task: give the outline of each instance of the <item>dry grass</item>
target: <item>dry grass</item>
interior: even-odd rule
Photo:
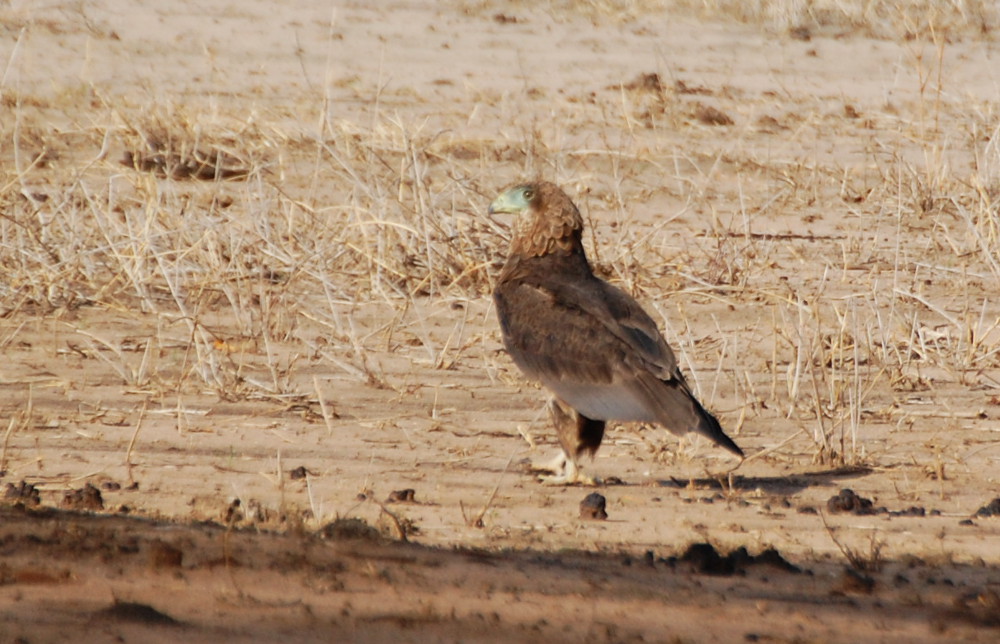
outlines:
[[[836,125],[838,141],[864,137],[867,149],[849,168],[833,157],[759,149],[755,124],[737,121],[735,145],[711,143],[683,87],[611,87],[593,102],[557,102],[558,128],[514,116],[494,138],[460,138],[452,130],[383,110],[378,90],[369,95],[364,120],[320,118],[316,134],[288,124],[295,105],[248,117],[235,109],[137,101],[84,86],[45,97],[4,88],[1,139],[6,143],[0,179],[0,310],[8,321],[39,316],[61,319],[78,333],[82,352],[107,364],[129,388],[170,392],[207,387],[225,398],[317,399],[313,379],[296,377],[300,366],[318,361],[376,387],[391,387],[378,358],[403,333],[420,358],[443,369],[461,359],[493,365],[480,339],[466,337],[464,319],[442,340],[416,312],[427,298],[476,299],[487,294],[507,244],[504,226],[483,216],[484,206],[500,186],[518,176],[544,175],[569,185],[591,223],[590,251],[601,273],[629,288],[661,312],[692,379],[709,400],[724,396],[726,410],[750,409],[748,421],[775,413],[808,430],[817,460],[850,463],[868,459],[863,424],[890,421],[894,398],[949,383],[995,387],[1000,347],[1000,312],[992,296],[1000,280],[1000,153],[996,104],[978,105],[970,120],[941,75],[948,33],[991,33],[991,9],[982,3],[786,3],[680,3],[780,30],[808,23],[888,37],[926,36],[909,59],[919,101]],[[149,332],[134,348],[100,329],[75,328],[71,311],[92,306],[142,319]],[[769,222],[820,219],[829,213],[874,224],[830,234],[788,234]],[[801,104],[784,125],[805,142],[830,126],[817,105]],[[476,106],[482,120],[499,123],[526,97],[506,95]],[[642,14],[653,10],[643,3],[585,3],[574,8]],[[600,147],[582,144],[569,132],[584,123]],[[735,112],[736,100],[707,87],[724,110]],[[169,364],[157,358],[167,346],[182,356]],[[677,237],[681,224],[696,236]]]
[[[411,614],[478,632],[500,599],[521,636],[563,628],[522,616],[543,572],[581,638],[629,639],[631,632],[591,629],[595,617],[619,628],[620,597],[632,597],[639,615],[663,594],[692,598],[647,630],[660,635],[719,610],[700,601],[708,584],[734,606],[719,639],[767,638],[776,614],[790,615],[806,638],[872,622],[919,641],[938,606],[966,613],[998,583],[988,517],[970,517],[998,477],[996,406],[1000,400],[1000,100],[969,71],[987,68],[992,5],[955,2],[463,2],[384,5],[303,3],[286,23],[267,2],[206,4],[209,21],[159,8],[154,25],[130,34],[147,9],[57,2],[0,5],[0,346],[4,354],[0,476],[17,499],[56,505],[67,491],[94,484],[105,495],[102,516],[11,513],[24,532],[8,569],[58,571],[59,582],[6,579],[24,632],[90,618],[79,605],[80,583],[154,606],[197,627],[224,618],[271,640],[297,623],[373,627],[383,640],[397,608],[399,632],[414,634]],[[579,521],[582,489],[540,486],[521,469],[554,448],[541,392],[525,381],[503,352],[489,294],[508,245],[508,222],[486,216],[485,207],[506,184],[541,176],[566,186],[587,219],[586,248],[599,274],[635,294],[661,325],[698,395],[750,456],[746,461],[633,424],[612,426],[588,474],[605,478],[609,522]],[[738,598],[731,578],[690,574],[657,558],[681,552],[694,540],[758,552],[770,547],[815,574],[751,573]],[[380,524],[392,538],[458,549],[449,564],[428,548],[379,557],[364,543],[353,566],[343,543],[313,547],[301,537],[335,521],[331,528]],[[821,514],[831,492],[849,483],[879,508],[877,515]],[[212,585],[216,604],[162,593],[179,576]],[[184,551],[183,567],[150,570],[149,545],[159,539]],[[614,584],[605,609],[579,587],[596,565]],[[493,547],[518,560],[502,577],[480,554]],[[796,617],[803,596],[828,612]],[[71,72],[45,68],[48,44]],[[34,533],[58,556],[41,566]],[[962,639],[956,616],[937,639]],[[401,596],[399,583],[412,578],[420,593]],[[229,590],[217,588],[219,562],[225,562]]]

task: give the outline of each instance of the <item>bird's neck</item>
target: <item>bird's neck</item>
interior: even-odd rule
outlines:
[[[581,230],[567,226],[560,226],[554,223],[549,223],[547,228],[543,228],[543,224],[539,223],[529,230],[520,230],[516,231],[510,247],[510,255],[520,255],[526,257],[535,257],[560,254],[579,254],[586,262],[581,240]]]
[[[547,252],[533,253],[519,252],[513,246],[502,271],[500,279],[513,278],[525,271],[532,272],[540,272],[551,275],[570,275],[576,277],[591,277],[593,273],[581,243],[577,239],[575,244],[563,246],[557,245]]]

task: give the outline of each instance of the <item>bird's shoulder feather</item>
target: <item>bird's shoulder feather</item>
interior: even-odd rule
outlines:
[[[681,379],[674,355],[650,317],[634,299],[623,291],[586,271],[567,270],[558,263],[537,258],[523,262],[515,270],[507,271],[496,287],[495,297],[505,343],[517,363],[530,372],[543,372],[565,377],[573,373],[609,380],[615,371],[647,370],[663,380]]]

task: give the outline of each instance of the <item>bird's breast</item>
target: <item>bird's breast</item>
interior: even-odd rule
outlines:
[[[576,382],[565,380],[543,382],[543,384],[582,415],[594,420],[615,421],[654,422],[655,418],[637,392],[621,382],[599,383]]]

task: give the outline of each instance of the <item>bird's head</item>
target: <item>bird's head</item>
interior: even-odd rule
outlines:
[[[494,200],[489,207],[489,214],[514,214],[515,218],[512,228],[511,253],[523,256],[540,256],[556,252],[583,253],[581,241],[583,220],[577,208],[566,194],[555,184],[548,182],[537,182],[517,185],[505,191]]]

